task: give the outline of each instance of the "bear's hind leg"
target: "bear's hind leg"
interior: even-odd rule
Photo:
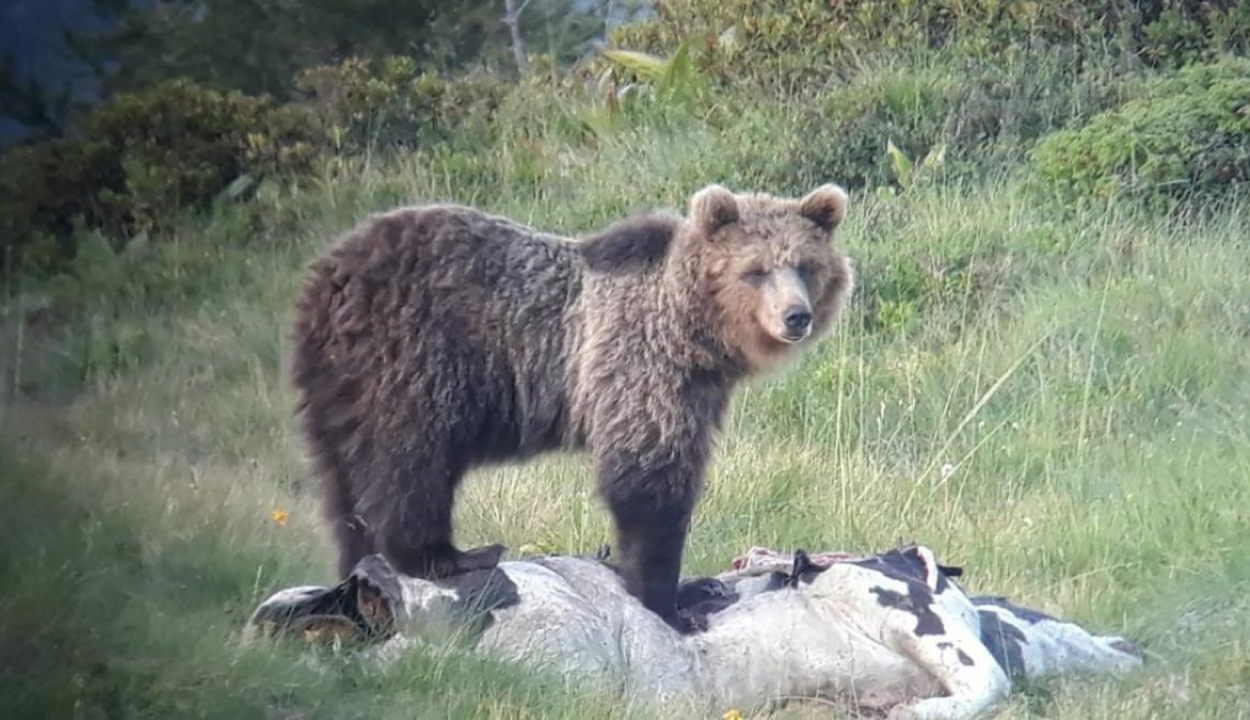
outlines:
[[[361,559],[376,552],[372,535],[364,518],[357,513],[355,497],[348,473],[344,470],[345,465],[334,451],[319,446],[319,473],[322,477],[323,497],[325,518],[331,526],[338,551],[338,569],[340,578],[347,578]]]
[[[360,560],[376,551],[372,540],[362,519],[354,514],[337,517],[333,520],[334,530],[339,552],[339,562],[338,567],[340,577],[345,579],[351,574]]]
[[[402,463],[403,481],[384,483],[383,487],[393,488],[389,497],[380,498],[372,504],[377,516],[378,548],[399,571],[411,577],[427,579],[436,579],[496,566],[506,548],[499,544],[463,551],[452,545],[452,518],[456,487],[463,472],[446,463],[413,457]]]

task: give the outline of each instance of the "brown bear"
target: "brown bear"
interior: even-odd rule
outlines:
[[[315,261],[297,307],[293,371],[303,429],[325,490],[328,519],[335,529],[344,576],[365,555],[379,551],[407,575],[434,578],[495,566],[505,548],[497,545],[462,552],[452,544],[452,511],[457,486],[466,471],[485,464],[524,460],[547,451],[585,449],[593,456],[600,494],[613,516],[617,539],[614,555],[627,590],[673,626],[689,631],[699,620],[677,615],[675,594],[691,514],[701,493],[705,465],[731,393],[739,381],[775,367],[831,327],[853,282],[852,268],[831,237],[845,214],[847,195],[836,185],[823,185],[801,199],[736,194],[712,184],[692,196],[687,218],[671,212],[634,216],[582,240],[551,235],[465,206],[438,205],[408,208],[372,217]]]

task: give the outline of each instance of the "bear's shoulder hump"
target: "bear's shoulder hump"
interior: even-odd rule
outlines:
[[[659,264],[666,256],[680,229],[681,217],[669,214],[652,214],[635,217],[618,222],[597,234],[586,237],[577,243],[586,264],[592,271],[609,273],[613,272],[644,271]]]

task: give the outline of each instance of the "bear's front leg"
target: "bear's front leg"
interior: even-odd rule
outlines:
[[[665,513],[636,513],[633,508],[622,508],[613,512],[617,527],[618,569],[628,591],[677,630],[683,633],[706,629],[706,620],[688,612],[679,612],[676,602],[684,544],[690,516],[678,517]]]
[[[680,461],[680,454],[669,454],[666,462],[650,465],[635,458],[624,457],[618,450],[599,459],[599,486],[615,522],[617,568],[628,592],[680,632],[686,633],[706,629],[706,618],[689,611],[679,612],[676,602],[683,552],[693,509],[699,496],[701,469],[698,465]]]

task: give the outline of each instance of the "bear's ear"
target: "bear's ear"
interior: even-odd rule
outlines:
[[[691,199],[689,218],[692,223],[705,233],[709,234],[724,226],[739,221],[739,211],[737,200],[733,193],[721,185],[711,184],[697,192]]]
[[[817,188],[802,199],[799,204],[799,213],[804,217],[810,220],[825,231],[831,231],[839,225],[844,217],[848,200],[848,195],[841,187],[833,184],[826,184]]]

